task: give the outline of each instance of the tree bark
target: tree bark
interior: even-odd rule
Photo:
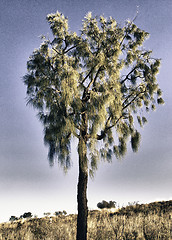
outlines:
[[[87,199],[87,192],[88,174],[87,155],[87,151],[86,142],[82,137],[79,141],[78,149],[79,157],[79,169],[78,188],[77,198],[78,204],[78,208],[77,227],[77,234],[76,239],[79,240],[87,240],[87,218],[88,214]]]

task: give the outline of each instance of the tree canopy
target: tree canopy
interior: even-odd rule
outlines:
[[[140,140],[140,136],[135,123],[136,117],[141,127],[147,121],[144,115],[145,111],[139,109],[155,109],[155,102],[163,103],[161,96],[162,92],[159,87],[156,78],[160,64],[160,59],[156,59],[151,56],[152,51],[146,50],[142,47],[143,42],[148,38],[149,34],[139,28],[131,21],[127,21],[124,26],[119,25],[111,16],[108,20],[104,16],[97,17],[93,17],[91,13],[87,14],[83,22],[82,30],[78,34],[69,30],[67,17],[66,19],[62,13],[48,14],[47,19],[53,34],[53,40],[48,39],[42,35],[42,43],[39,49],[34,50],[27,64],[28,74],[25,75],[24,80],[27,87],[28,102],[40,111],[38,115],[44,126],[44,138],[45,142],[49,147],[49,157],[51,164],[56,155],[66,170],[70,165],[70,143],[73,136],[79,139],[80,131],[83,125],[83,114],[86,113],[87,131],[85,135],[89,152],[88,157],[90,160],[90,169],[94,171],[97,167],[97,160],[101,158],[110,160],[113,153],[118,158],[126,153],[127,147],[126,143],[130,136],[132,151],[137,151]],[[98,149],[97,143],[101,142]]]

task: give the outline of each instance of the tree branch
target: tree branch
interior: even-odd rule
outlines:
[[[74,131],[73,135],[74,133],[74,136],[78,138],[79,140],[80,136],[76,133]]]
[[[54,48],[52,48],[57,54],[61,55],[63,55],[59,52]]]
[[[93,66],[89,72],[85,77],[81,83],[82,85],[85,81],[93,71],[96,66],[97,65]]]
[[[64,54],[65,54],[74,48],[78,46],[79,45],[75,45],[71,47],[65,51],[65,48],[64,50]]]
[[[97,135],[97,140],[102,140],[105,136],[108,130],[112,128],[119,122],[122,117],[123,119],[123,115],[121,115],[114,124],[113,124],[109,126],[108,127],[108,122],[109,122],[111,118],[110,115],[106,123],[105,128],[101,133],[100,135]],[[139,95],[145,92],[145,90],[140,92],[127,104],[127,105],[122,108],[122,111],[125,109],[135,101]]]
[[[128,33],[128,30],[133,22],[135,21],[138,15],[138,8],[135,16],[131,22],[129,23],[128,28],[127,28],[124,36],[120,43],[120,47],[121,46],[126,37]]]
[[[126,75],[125,79],[122,80],[121,83],[122,84],[127,80],[129,76],[133,71],[137,69],[137,66],[136,66]]]
[[[104,68],[103,64],[102,66],[100,66],[95,76],[92,80],[92,82],[91,80],[87,87],[87,89],[89,89],[93,83],[93,87],[94,86],[97,78],[99,74]]]
[[[110,126],[105,126],[105,128],[101,133],[101,135],[97,135],[97,140],[102,140],[105,136],[108,130],[112,128],[118,123],[121,118],[123,118],[123,116],[120,116],[115,123],[116,124],[114,124]],[[110,121],[110,117],[111,118],[110,116],[107,121],[107,122]]]
[[[125,105],[122,110],[126,109],[129,105],[131,105],[132,102],[136,100],[137,97],[141,94],[145,92],[145,90],[140,92],[126,105]],[[126,100],[125,100],[123,104],[124,105],[124,104]]]

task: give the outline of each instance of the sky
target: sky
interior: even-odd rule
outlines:
[[[161,200],[168,200],[172,199],[172,98],[172,81],[171,76],[172,62],[171,58],[172,54],[172,0],[93,0],[0,0],[0,127],[0,222],[8,221],[11,215],[19,216],[25,212],[29,211],[38,216],[46,212],[54,213],[56,211],[65,210],[69,213],[77,213],[77,197],[78,163],[76,145],[72,144],[72,167],[66,175],[57,163],[54,167],[50,167],[47,157],[48,151],[43,142],[43,127],[36,116],[37,112],[32,107],[26,106],[26,87],[23,83],[22,78],[26,73],[26,63],[35,48],[38,48],[41,42],[39,35],[51,33],[46,18],[47,14],[54,13],[58,10],[68,17],[70,29],[77,32],[81,29],[83,17],[90,11],[95,15],[111,16],[122,25],[126,19],[133,19],[138,8],[139,12],[135,22],[137,26],[150,33],[150,38],[144,43],[146,48],[153,51],[153,56],[162,60],[158,81],[163,93],[165,105],[157,107],[157,111],[147,114],[148,122],[141,131],[142,137],[141,145],[138,153],[133,153],[130,149],[122,161],[116,160],[114,156],[112,163],[100,162],[99,167],[93,180],[89,178],[88,189],[88,209],[96,209],[97,203],[103,200],[109,201],[114,200],[121,206],[130,202],[139,201],[139,203],[146,203]]]

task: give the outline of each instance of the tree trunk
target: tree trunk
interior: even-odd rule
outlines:
[[[77,234],[76,239],[79,240],[86,240],[87,238],[87,218],[88,214],[87,199],[87,190],[88,174],[87,155],[87,151],[86,142],[82,137],[79,141],[78,149],[79,157],[79,169],[78,188],[77,198],[78,204],[78,208],[77,227]]]

